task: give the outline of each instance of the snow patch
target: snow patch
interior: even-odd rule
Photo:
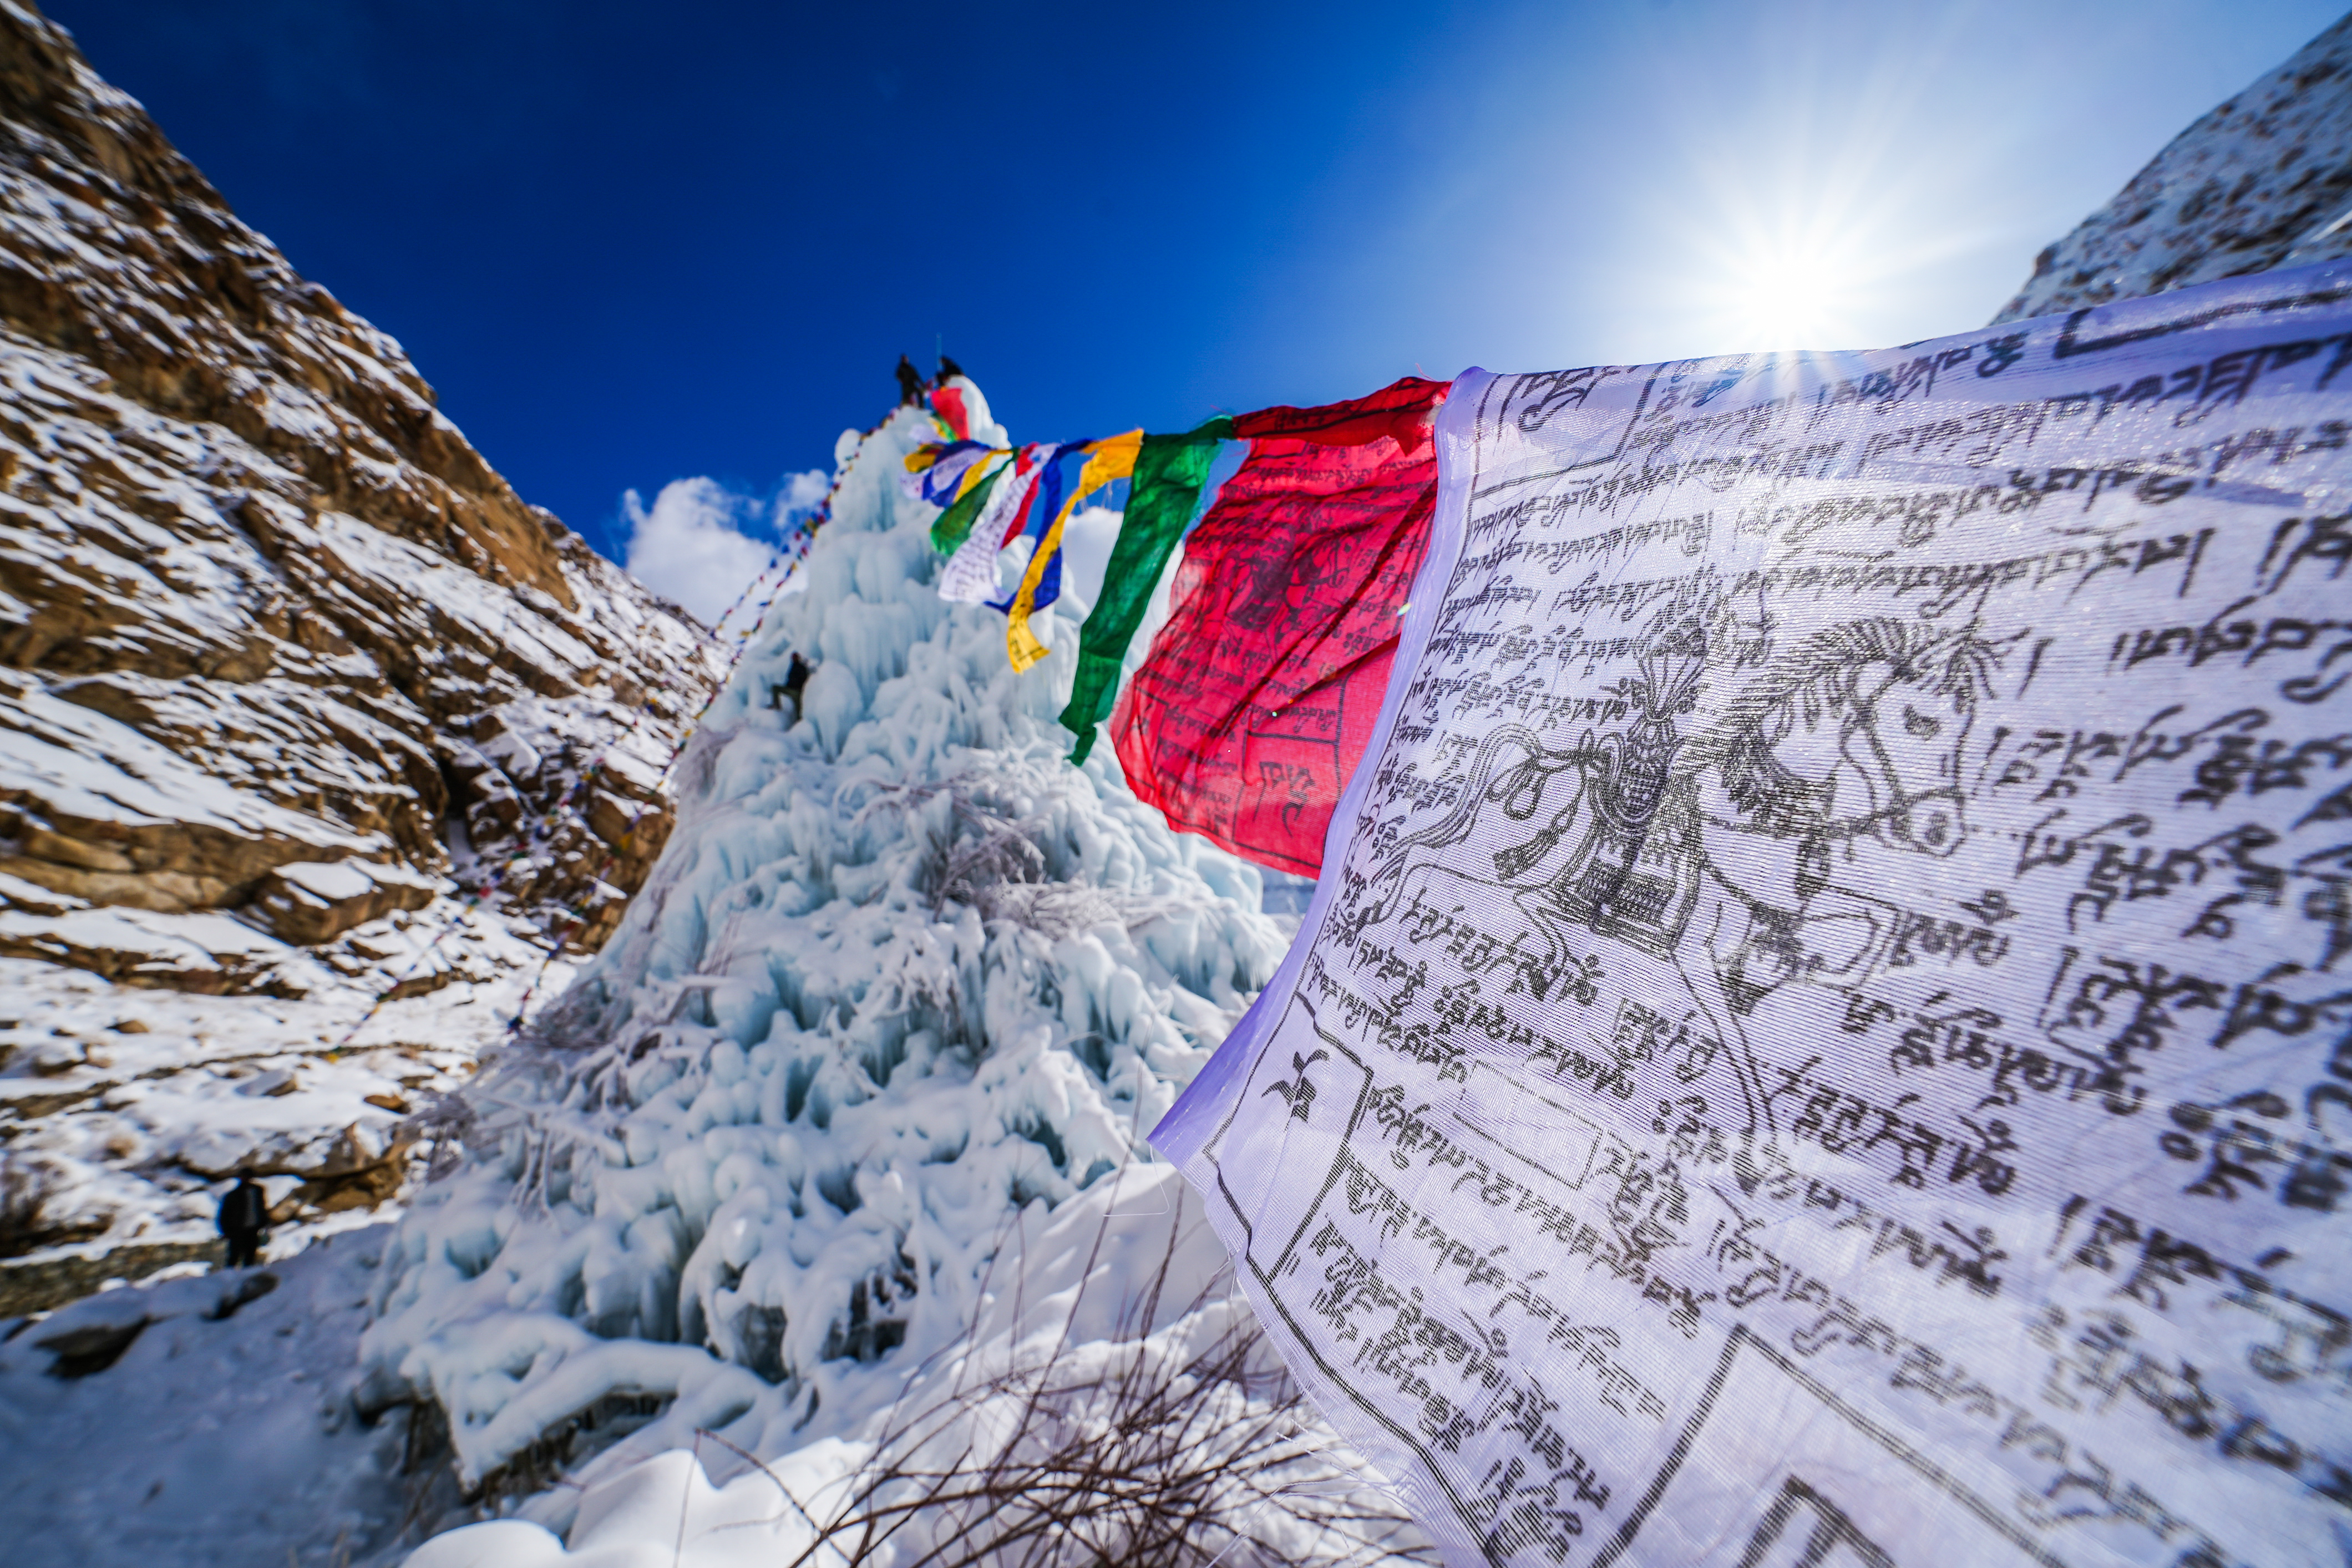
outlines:
[[[0,1324],[0,1430],[6,1433],[10,1458],[0,1489],[0,1538],[21,1568],[127,1568],[163,1561],[193,1568],[241,1568],[257,1562],[367,1562],[397,1542],[414,1483],[401,1473],[407,1416],[365,1422],[353,1404],[356,1341],[364,1322],[366,1283],[385,1233],[379,1228],[340,1235],[300,1257],[256,1270],[182,1278],[101,1293],[35,1323]],[[95,1361],[115,1349],[115,1360],[77,1376],[60,1376],[58,1344],[95,1346]]]
[[[990,1534],[1030,1545],[1021,1561],[1169,1561],[1177,1540],[1204,1562],[1241,1547],[1235,1561],[1359,1563],[1427,1561],[1425,1542],[1369,1471],[1304,1406],[1257,1337],[1220,1244],[1171,1167],[1136,1166],[1048,1217],[1040,1204],[1013,1218],[978,1291],[968,1333],[910,1367],[890,1399],[845,1433],[793,1441],[777,1457],[666,1420],[591,1467],[563,1506],[451,1531],[419,1548],[406,1568],[751,1568],[755,1564],[983,1561]],[[1091,1488],[1083,1506],[1070,1507],[1071,1487]],[[688,1440],[656,1451],[645,1437]]]

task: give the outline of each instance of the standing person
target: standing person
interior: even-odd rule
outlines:
[[[935,385],[943,385],[951,377],[969,377],[961,366],[950,357],[942,352],[939,356],[938,372]]]
[[[240,1168],[236,1185],[221,1199],[216,1217],[216,1227],[227,1244],[226,1268],[249,1267],[257,1261],[260,1244],[267,1239],[268,1207],[265,1191],[254,1180],[249,1168]]]
[[[908,356],[902,353],[896,371],[900,388],[902,405],[920,406],[925,388],[919,372]]]

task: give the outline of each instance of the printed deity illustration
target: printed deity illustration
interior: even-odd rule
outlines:
[[[1869,616],[1790,637],[1775,653],[1747,643],[1743,660],[1708,652],[1736,644],[1696,625],[1654,642],[1633,673],[1608,689],[1628,710],[1620,729],[1586,729],[1570,745],[1517,724],[1496,728],[1477,746],[1447,816],[1392,846],[1373,871],[1351,924],[1362,929],[1387,918],[1410,896],[1445,905],[1515,906],[1559,967],[1602,936],[1673,965],[1715,1040],[1740,1042],[1738,1071],[1751,1135],[1773,1134],[1759,1061],[1746,1047],[1744,1021],[1766,998],[1791,984],[1853,988],[1886,964],[1904,923],[1898,905],[1838,882],[1838,868],[1864,845],[1933,861],[1949,857],[1970,835],[1961,777],[1962,752],[2005,649],[1970,626],[1946,628]],[[1493,850],[1464,859],[1458,847],[1473,840]]]

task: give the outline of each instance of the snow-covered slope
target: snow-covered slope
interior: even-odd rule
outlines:
[[[891,1402],[840,1436],[790,1435],[764,1459],[713,1431],[659,1453],[614,1451],[565,1489],[563,1540],[528,1517],[477,1524],[440,1534],[410,1557],[407,1568],[767,1568],[860,1563],[877,1568],[1024,1568],[1114,1563],[1182,1568],[1271,1568],[1279,1563],[1347,1568],[1435,1561],[1417,1529],[1307,1406],[1265,1343],[1193,1196],[1169,1166],[1133,1166],[1048,1215],[1036,1204],[1008,1226],[976,1294],[969,1332],[921,1361],[897,1357],[863,1380],[868,1395],[888,1385]]]
[[[366,1322],[367,1291],[384,1232],[382,1227],[338,1237],[268,1270],[175,1279],[151,1288],[108,1291],[0,1339],[0,1554],[20,1568],[170,1563],[178,1568],[348,1564],[389,1534],[419,1492],[404,1466],[405,1434],[401,1422],[363,1423],[352,1404],[356,1341]]]
[[[0,1313],[177,1258],[208,1239],[212,1192],[240,1162],[258,1166],[289,1223],[306,1232],[396,1190],[406,1169],[401,1120],[459,1082],[540,972],[549,931],[576,910],[575,954],[609,936],[670,826],[660,768],[724,667],[720,645],[513,492],[446,418],[398,345],[302,277],[28,4],[0,0]],[[352,1029],[386,990],[401,998]]]
[[[0,954],[79,965],[131,984],[213,991],[312,989],[294,946],[354,975],[375,961],[345,934],[429,902],[483,856],[530,855],[506,877],[504,904],[520,913],[584,905],[593,946],[649,862],[667,819],[652,786],[662,757],[709,689],[718,655],[706,636],[515,494],[445,417],[397,344],[296,274],[167,143],[137,104],[96,78],[63,33],[17,0],[0,7]],[[618,739],[624,759],[602,771],[583,812],[558,810],[592,760]],[[260,943],[209,912],[233,912]]]
[[[992,1258],[1013,1217],[1112,1180],[1270,972],[1282,949],[1252,867],[1166,828],[1100,761],[1074,770],[1055,716],[1067,697],[1067,657],[1015,676],[998,614],[938,599],[928,508],[892,483],[906,452],[937,434],[927,415],[907,409],[866,439],[845,434],[833,521],[803,568],[807,591],[780,600],[682,762],[680,827],[614,939],[515,1052],[473,1090],[467,1168],[421,1195],[387,1260],[379,1322],[367,1340],[380,1401],[430,1396],[445,1407],[467,1486],[524,1492],[548,1479],[548,1438],[622,1393],[667,1406],[628,1452],[685,1441],[700,1424],[763,1456],[855,1427],[918,1362],[965,1330]],[[795,654],[814,665],[798,702],[782,689]],[[577,1494],[567,1490],[532,1504],[559,1516]]]
[[[2105,206],[2041,254],[2026,284],[1993,319],[1997,323],[2088,307],[2231,277],[2352,255],[2352,15],[2328,27],[2278,68],[2210,110],[2174,140]]]

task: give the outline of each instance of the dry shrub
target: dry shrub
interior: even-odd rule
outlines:
[[[1072,1344],[1066,1331],[1049,1352],[1012,1354],[1004,1369],[924,1395],[919,1371],[860,1470],[806,1504],[776,1483],[815,1539],[777,1568],[1097,1568],[1145,1563],[1157,1568],[1247,1568],[1308,1560],[1339,1568],[1439,1561],[1401,1506],[1332,1454],[1330,1441],[1223,1270],[1169,1330],[1145,1336],[1173,1259],[1173,1237],[1140,1309],[1110,1341]]]
[[[935,915],[952,904],[968,904],[986,921],[1013,923],[1053,938],[1125,915],[1121,904],[1105,890],[1087,883],[1053,880],[1040,839],[1047,830],[1042,817],[1015,818],[984,800],[972,779],[960,775],[935,783],[880,785],[859,818],[883,809],[905,816],[942,793],[949,798],[951,828],[946,841],[934,842],[920,873]]]
[[[425,1145],[428,1151],[421,1181],[430,1184],[454,1173],[466,1153],[467,1138],[476,1132],[478,1119],[473,1106],[464,1096],[435,1090],[425,1102],[396,1125],[392,1135],[394,1145]]]

